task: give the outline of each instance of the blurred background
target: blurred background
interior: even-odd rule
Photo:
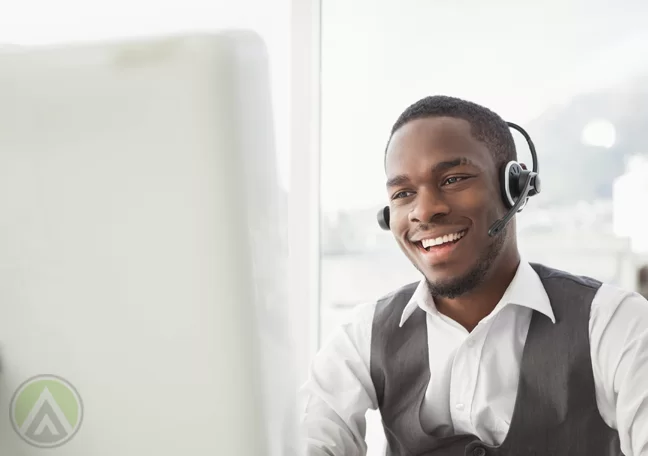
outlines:
[[[291,224],[286,237],[291,254],[290,301],[296,326],[294,338],[300,340],[300,375],[305,375],[309,359],[335,326],[349,318],[355,307],[419,277],[387,232],[379,230],[374,214],[387,202],[384,186],[383,151],[393,122],[409,104],[427,95],[442,94],[465,98],[486,106],[528,130],[538,151],[543,190],[516,219],[524,258],[641,291],[641,268],[648,263],[648,45],[648,3],[642,0],[547,0],[540,2],[505,0],[444,2],[431,0],[241,0],[237,3],[220,0],[124,0],[98,1],[62,0],[0,0],[0,44],[7,46],[36,45],[227,28],[252,28],[266,40],[270,57],[280,180],[285,195],[284,208]],[[382,434],[375,415],[369,415],[368,442],[372,456],[382,452]],[[516,135],[520,161],[531,163],[524,140]]]
[[[0,0],[0,48],[10,49],[19,46],[46,46],[174,35],[192,33],[205,33],[227,29],[247,29],[255,31],[262,37],[271,55],[270,64],[277,143],[282,184],[287,190],[289,177],[288,137],[290,70],[291,0],[240,0],[236,2],[221,0]]]

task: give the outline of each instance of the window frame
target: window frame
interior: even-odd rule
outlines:
[[[320,344],[320,171],[321,49],[321,0],[291,0],[291,47],[290,158],[290,188],[288,196],[289,282],[289,296],[293,331],[296,331],[298,378],[300,383],[306,380],[309,365]]]

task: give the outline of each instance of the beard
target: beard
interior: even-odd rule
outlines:
[[[502,250],[507,236],[509,225],[503,231],[499,233],[485,251],[483,251],[475,264],[468,272],[461,276],[453,278],[449,280],[433,282],[426,279],[429,290],[433,297],[440,297],[450,299],[454,299],[471,291],[481,284]]]

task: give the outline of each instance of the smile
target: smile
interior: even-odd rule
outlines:
[[[415,242],[420,249],[430,252],[432,249],[436,250],[442,248],[455,244],[464,237],[468,230],[464,230],[433,238],[428,238]]]

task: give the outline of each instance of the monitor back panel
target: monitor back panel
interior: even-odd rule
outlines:
[[[8,52],[0,55],[0,383],[0,452],[4,455],[40,455],[46,447],[52,456],[201,455],[254,456],[267,455],[258,344],[256,295],[250,275],[253,242],[247,218],[256,212],[246,180],[251,135],[271,130],[263,44],[248,34],[222,34]],[[250,109],[249,93],[262,95],[255,111]],[[272,143],[256,144],[256,151],[272,148]]]

